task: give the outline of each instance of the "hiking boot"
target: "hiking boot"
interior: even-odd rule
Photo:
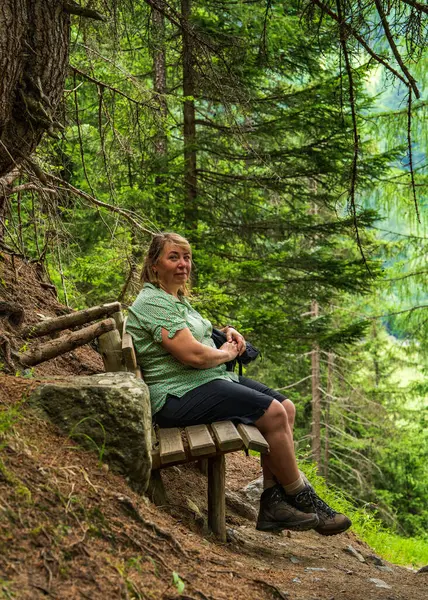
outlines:
[[[278,531],[285,529],[304,531],[317,527],[319,520],[314,510],[310,511],[308,510],[304,511],[299,509],[295,504],[295,500],[300,494],[296,496],[286,496],[282,486],[279,484],[267,489],[262,493],[260,501],[260,508],[256,526],[256,530],[267,531]]]
[[[352,524],[351,520],[346,515],[337,512],[333,509],[323,500],[317,495],[314,489],[304,474],[302,472],[302,477],[312,496],[313,504],[316,513],[319,519],[319,524],[314,528],[320,535],[329,536],[339,534],[347,530]]]

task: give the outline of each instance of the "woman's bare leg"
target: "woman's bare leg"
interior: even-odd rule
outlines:
[[[263,458],[263,469],[264,477],[274,480],[274,476],[282,485],[289,485],[300,478],[300,474],[295,457],[292,427],[294,420],[294,407],[290,401],[285,401],[282,403],[274,399],[268,409],[261,418],[256,421],[255,425],[265,437],[270,447],[269,455]]]
[[[262,460],[263,484],[264,489],[271,487],[276,483],[274,474],[270,467],[270,462],[269,457],[262,456]],[[281,403],[287,415],[289,434],[293,440],[293,430],[296,410],[294,405],[288,398]],[[294,446],[294,440],[293,442],[293,448]]]

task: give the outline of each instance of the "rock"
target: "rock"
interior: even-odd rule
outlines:
[[[417,571],[417,574],[426,573],[428,573],[428,565],[426,566],[425,566],[421,568]]]
[[[351,545],[349,545],[343,550],[356,558],[361,562],[366,562],[364,557]]]
[[[263,478],[261,475],[258,479],[251,481],[248,485],[244,487],[242,491],[249,503],[254,506],[258,506],[260,499],[260,497],[263,491]]]
[[[385,565],[375,565],[376,569],[380,570],[379,571],[392,573],[393,571],[394,573],[393,568],[390,567]]]
[[[369,578],[369,581],[373,583],[374,583],[377,588],[390,589],[392,589],[390,585],[387,584],[387,583],[380,579],[373,578]]]
[[[242,499],[238,493],[230,491],[226,491],[225,498],[226,496],[226,505],[235,512],[243,517],[253,521],[257,520],[257,513],[254,507],[250,504]]]
[[[304,570],[304,572],[326,572],[327,570],[326,568],[322,567],[305,567]]]
[[[301,583],[301,579],[297,577],[293,578],[292,582],[295,583],[299,584]]]
[[[295,556],[291,555],[290,557],[289,555],[289,559],[293,564],[297,564],[301,562],[300,559]]]
[[[384,563],[382,559],[378,556],[374,554],[370,554],[366,556],[366,561],[371,563],[377,566],[384,566]]]
[[[41,411],[42,415],[58,426],[64,432],[84,447],[96,452],[101,460],[107,462],[112,470],[125,476],[134,490],[143,494],[148,486],[151,470],[151,415],[149,393],[146,384],[130,373],[120,372],[81,377],[52,378],[38,387],[29,399],[30,403]]]

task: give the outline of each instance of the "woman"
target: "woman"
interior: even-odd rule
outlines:
[[[301,530],[314,529],[322,535],[333,535],[349,529],[351,521],[344,515],[334,511],[318,497],[298,468],[294,452],[293,431],[295,408],[291,401],[280,394],[253,380],[226,371],[225,363],[234,359],[245,351],[245,339],[231,326],[224,327],[227,340],[218,350],[211,339],[212,328],[211,323],[194,310],[186,298],[191,270],[191,249],[187,240],[175,233],[165,233],[154,236],[146,257],[142,275],[143,288],[129,311],[126,330],[132,335],[139,363],[150,391],[153,418],[162,427],[186,426],[225,420],[253,424],[259,429],[269,443],[270,452],[263,460],[264,490],[261,497],[257,529],[267,531],[286,529]]]

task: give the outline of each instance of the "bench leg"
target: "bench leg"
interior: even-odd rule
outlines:
[[[224,542],[226,541],[225,506],[225,458],[223,454],[208,459],[208,524],[212,531]]]
[[[167,504],[167,498],[165,488],[162,479],[160,470],[155,470],[151,472],[149,484],[146,494],[149,499],[157,506],[161,506]]]
[[[208,460],[206,459],[200,459],[198,462],[198,466],[200,473],[201,473],[206,476],[208,475]]]

